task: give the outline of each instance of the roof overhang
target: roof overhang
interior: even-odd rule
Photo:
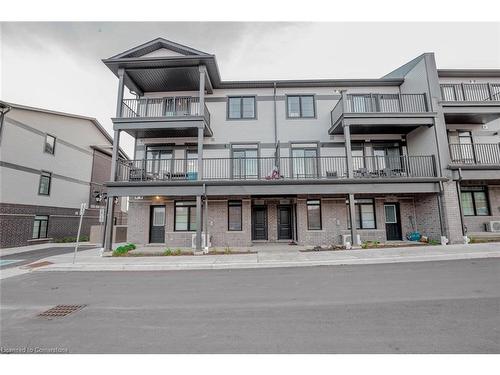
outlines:
[[[491,77],[500,77],[500,69],[438,69],[438,76],[442,78],[469,78],[480,77],[484,78]]]
[[[437,113],[429,112],[423,113],[344,113],[327,132],[331,135],[336,135],[343,134],[344,126],[349,126],[350,134],[368,134],[372,133],[385,134],[407,134],[413,130],[421,126],[430,127],[434,125],[434,118]]]
[[[457,124],[467,123],[474,124],[484,124],[494,120],[500,118],[500,101],[487,101],[481,102],[459,101],[441,101],[440,104],[442,105],[445,118],[447,123],[450,124],[456,123]]]

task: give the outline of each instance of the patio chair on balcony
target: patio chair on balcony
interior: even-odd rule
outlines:
[[[329,178],[338,178],[338,172],[336,171],[326,171],[326,177]]]
[[[355,178],[356,177],[370,177],[370,175],[367,168],[359,168],[359,169],[354,171]]]
[[[146,179],[145,170],[142,168],[136,168],[132,167],[130,170],[129,179],[131,181],[141,181]]]

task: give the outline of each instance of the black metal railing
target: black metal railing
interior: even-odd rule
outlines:
[[[205,104],[202,111],[201,108],[200,102],[198,97],[182,96],[184,97],[143,98],[133,99],[124,99],[122,105],[121,117],[125,118],[142,117],[173,117],[196,116],[203,116],[208,125],[210,122],[210,112]]]
[[[442,99],[444,101],[470,101],[474,102],[493,101],[500,101],[500,83],[448,83],[446,84],[440,84]]]
[[[348,177],[346,156],[323,156],[319,157],[282,157],[218,158],[203,158],[203,180],[297,180],[320,179],[339,179]],[[436,177],[434,156],[367,156],[365,157],[353,157],[353,178],[360,178],[423,177]],[[119,163],[117,167],[117,181],[161,181],[198,180],[198,172],[197,159],[145,159],[128,161]]]
[[[428,112],[427,100],[425,94],[389,94],[372,93],[368,94],[343,94],[342,97],[331,112],[332,125],[338,120],[343,113],[417,113]]]
[[[476,143],[474,144],[450,144],[449,146],[451,159],[452,163],[463,164],[478,164],[482,165],[487,164],[491,165],[492,164],[500,165],[500,143],[488,144],[482,144]]]

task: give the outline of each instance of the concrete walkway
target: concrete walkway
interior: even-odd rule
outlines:
[[[72,263],[73,254],[64,254],[50,257],[42,260],[52,263],[42,267],[32,268],[26,266],[0,271],[0,279],[30,272],[66,271],[153,271],[207,269],[265,268],[282,267],[297,267],[327,265],[341,265],[391,263],[484,258],[500,258],[500,243],[484,243],[482,244],[456,245],[446,245],[396,248],[305,252],[300,252],[294,249],[281,252],[267,252],[247,254],[215,255],[185,256],[110,257],[101,257],[99,248],[79,252],[75,264]]]
[[[5,256],[16,254],[21,254],[25,252],[28,252],[36,250],[41,250],[49,248],[64,247],[74,247],[77,243],[51,243],[47,243],[32,245],[0,249],[0,257]],[[80,242],[79,246],[87,246],[91,245],[98,246],[97,244],[93,244],[88,242]]]

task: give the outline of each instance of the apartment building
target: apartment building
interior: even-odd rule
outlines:
[[[114,143],[111,181],[107,185],[110,196],[129,196],[128,241],[140,244],[164,244],[168,246],[194,246],[197,252],[206,246],[250,246],[255,243],[284,242],[312,245],[328,245],[369,240],[388,241],[405,239],[407,233],[416,231],[438,241],[463,242],[467,233],[484,234],[493,221],[500,220],[499,159],[500,71],[438,70],[433,53],[425,53],[381,78],[254,81],[223,81],[214,55],[159,38],[104,60],[104,64],[119,78],[116,116],[112,119],[114,126]],[[136,138],[133,161],[117,161],[119,140],[123,131]],[[106,249],[112,249],[111,229],[108,225]],[[113,215],[112,200],[108,200],[108,219]],[[125,97],[125,88],[134,95]]]
[[[76,237],[79,223],[79,211],[81,203],[86,203],[88,208],[83,219],[82,235],[89,236],[90,226],[99,224],[100,208],[104,207],[105,188],[104,183],[108,181],[111,171],[112,139],[96,119],[92,118],[4,102],[0,102],[1,119],[0,138],[0,247],[15,247],[52,241],[67,237]],[[121,224],[127,215],[118,199],[114,220],[115,224]],[[126,155],[120,151],[118,160],[126,160]]]

